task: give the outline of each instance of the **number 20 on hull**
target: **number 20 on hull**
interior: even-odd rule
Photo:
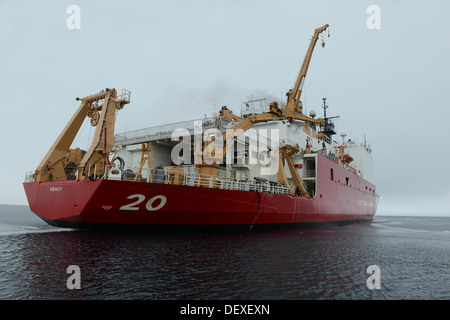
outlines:
[[[156,211],[160,209],[165,205],[167,200],[165,196],[161,195],[157,195],[149,199],[146,204],[145,207],[148,211]],[[139,206],[146,198],[144,195],[140,194],[134,194],[129,196],[126,198],[130,200],[136,198],[137,198],[137,200],[133,202],[126,205],[121,206],[119,210],[133,211],[137,211],[140,209]],[[158,200],[160,200],[160,203],[158,205],[154,206],[154,202]]]

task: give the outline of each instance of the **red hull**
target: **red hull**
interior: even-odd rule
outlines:
[[[315,198],[307,199],[288,195],[247,191],[239,191],[128,181],[100,180],[64,181],[56,182],[29,182],[24,185],[31,210],[50,224],[71,227],[88,227],[98,225],[182,226],[238,226],[279,225],[308,223],[370,220],[374,216],[376,208],[376,196],[373,191],[375,186],[322,156],[317,157],[317,192]],[[345,177],[350,177],[351,185],[345,185]],[[333,181],[330,176],[330,168],[333,168]]]

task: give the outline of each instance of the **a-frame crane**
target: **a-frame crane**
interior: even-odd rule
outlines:
[[[126,90],[122,90],[122,95],[118,98],[116,90],[107,88],[99,93],[76,100],[81,100],[81,105],[54,143],[37,168],[35,172],[35,181],[57,181],[75,179],[81,180],[87,179],[94,173],[96,178],[101,176],[105,173],[106,167],[109,163],[109,156],[114,143],[114,132],[116,111],[122,109],[124,105],[130,103],[130,91]],[[92,144],[89,149],[85,151],[78,149],[69,149],[86,117],[89,117],[91,125],[97,127]]]

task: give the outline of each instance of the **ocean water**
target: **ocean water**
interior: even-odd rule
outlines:
[[[310,228],[281,231],[162,233],[156,234],[99,232],[64,229],[49,226],[31,213],[27,206],[0,205],[0,299],[7,300],[249,300],[450,300],[450,217],[411,217],[377,216],[373,221],[334,227]],[[70,271],[69,266],[78,266],[78,272]],[[78,282],[79,289],[69,287]]]

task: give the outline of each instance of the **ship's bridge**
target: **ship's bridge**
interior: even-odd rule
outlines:
[[[244,119],[250,116],[263,113],[268,111],[267,103],[267,99],[265,98],[257,99],[253,99],[253,98],[249,100],[241,103],[241,118]]]

